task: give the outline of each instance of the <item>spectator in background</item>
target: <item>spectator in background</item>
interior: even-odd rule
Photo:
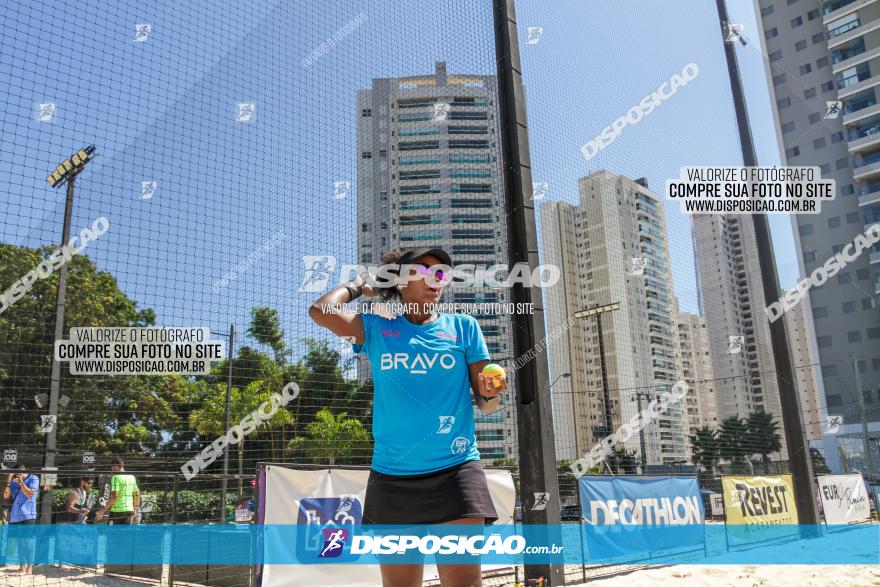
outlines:
[[[32,474],[23,474],[24,466],[20,465],[18,471],[9,474],[3,498],[11,504],[9,523],[23,525],[36,524],[37,518],[36,504],[39,491],[39,476]],[[19,574],[33,574],[33,566],[35,542],[33,538],[24,538],[17,541],[20,560]]]
[[[66,506],[66,510],[59,520],[60,523],[79,524],[85,524],[87,516],[90,510],[90,499],[89,492],[92,486],[93,481],[91,477],[81,477],[79,487],[72,489],[68,496]]]
[[[96,514],[96,522],[100,521],[109,510],[109,522],[113,524],[135,524],[137,512],[139,507],[140,494],[136,479],[133,475],[124,474],[124,462],[122,458],[117,456],[112,460],[111,469],[114,473],[111,479],[111,493],[107,504]]]

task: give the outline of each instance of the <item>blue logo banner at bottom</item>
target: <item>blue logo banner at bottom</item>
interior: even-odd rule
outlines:
[[[702,545],[645,553],[640,547],[611,557],[590,551],[590,546],[618,528],[575,524],[553,525],[496,524],[484,527],[463,525],[378,526],[339,526],[331,524],[275,525],[152,525],[126,526],[88,525],[0,525],[0,564],[73,564],[89,566],[99,564],[157,564],[204,565],[429,563],[532,564],[624,564],[638,562],[652,564],[880,564],[880,524],[837,526],[778,525],[770,526],[698,525],[706,538]],[[677,538],[691,537],[696,528],[685,525],[644,527],[642,531],[652,540],[651,534],[657,533],[657,543],[675,543]]]

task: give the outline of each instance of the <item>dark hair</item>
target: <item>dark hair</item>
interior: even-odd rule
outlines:
[[[383,300],[392,300],[401,298],[400,291],[393,285],[383,287],[377,287],[373,289],[378,293],[379,293]],[[386,252],[382,255],[381,262],[382,265],[396,265],[401,257],[408,251],[405,250],[391,250]],[[391,272],[399,275],[399,268]]]
[[[116,456],[112,459],[111,464],[114,465],[124,466],[124,461],[121,456]]]
[[[83,476],[81,477],[80,478],[80,482],[85,481],[93,481],[93,478],[89,476]]]

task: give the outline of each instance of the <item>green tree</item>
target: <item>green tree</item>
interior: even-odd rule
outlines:
[[[297,454],[302,454],[308,458],[322,462],[326,461],[330,465],[336,464],[337,459],[366,454],[372,450],[369,433],[360,421],[348,416],[346,412],[341,412],[335,415],[326,407],[317,412],[315,420],[306,427],[307,437],[299,437],[290,441],[288,447],[291,452]]]
[[[772,415],[768,413],[760,411],[756,411],[749,414],[746,424],[748,429],[749,436],[753,450],[752,452],[760,455],[763,463],[769,463],[769,453],[781,451],[781,437],[779,433],[779,424],[774,420]]]
[[[711,474],[714,474],[716,464],[722,455],[722,445],[718,434],[716,431],[704,426],[693,434],[689,436],[692,452],[694,464],[701,466]]]
[[[226,385],[218,384],[210,385],[205,382],[200,383],[206,388],[201,406],[189,415],[189,425],[202,435],[215,437],[227,433],[226,424]],[[253,381],[244,389],[232,388],[230,400],[230,426],[237,425],[247,415],[257,410],[264,402],[268,402],[273,394],[280,392],[284,384],[276,372],[265,379]],[[281,405],[271,418],[262,423],[246,438],[242,437],[237,447],[239,476],[243,473],[245,445],[249,440],[266,434],[269,430],[292,425],[294,420],[287,408]]]
[[[284,333],[280,325],[280,320],[276,310],[268,307],[256,307],[251,309],[251,324],[247,333],[259,343],[269,346],[272,350],[276,362],[283,363],[291,352],[286,347],[284,341]]]
[[[817,475],[831,474],[831,471],[827,464],[823,455],[817,448],[810,448],[810,452],[812,464],[813,473]]]
[[[174,383],[163,378],[146,376],[96,377],[70,376],[64,363],[61,373],[60,393],[70,398],[68,408],[60,410],[57,427],[59,447],[66,451],[88,450],[146,455],[154,454],[163,441],[163,432],[179,424],[180,419],[174,408]],[[53,354],[55,302],[58,283],[58,272],[46,278],[35,281],[30,290],[0,313],[0,421],[4,422],[4,435],[21,450],[41,450],[45,438],[38,433],[39,416],[46,411],[37,407],[33,396],[48,392]],[[65,334],[72,327],[129,326],[148,326],[155,323],[155,313],[149,309],[139,310],[136,303],[123,293],[110,273],[99,271],[88,257],[77,254],[67,262],[68,276],[65,304]],[[7,287],[21,278],[51,254],[57,247],[49,246],[36,249],[0,243],[0,283]]]
[[[723,420],[719,429],[718,438],[722,457],[730,459],[733,464],[742,464],[746,462],[746,456],[756,453],[751,442],[750,443],[748,425],[744,420],[737,416],[732,416]]]

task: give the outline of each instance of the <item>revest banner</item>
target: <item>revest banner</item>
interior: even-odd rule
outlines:
[[[868,521],[870,517],[870,504],[867,489],[861,474],[852,474],[850,475],[838,475],[818,476],[819,493],[823,508],[826,524],[847,524]]]
[[[666,550],[698,545],[703,546],[705,513],[696,477],[613,477],[584,475],[579,478],[579,488],[590,554],[601,557],[625,555],[637,552]]]
[[[776,476],[722,476],[722,489],[727,523],[737,525],[798,525],[798,515],[795,500],[791,475],[778,475]]]

